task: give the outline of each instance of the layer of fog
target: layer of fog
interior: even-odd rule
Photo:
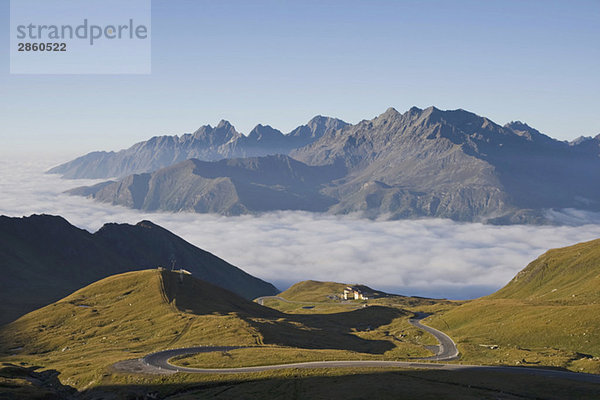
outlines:
[[[363,283],[376,288],[402,294],[456,298],[472,298],[491,293],[508,282],[519,270],[546,250],[600,237],[600,219],[597,215],[574,210],[552,212],[555,218],[569,224],[585,224],[578,226],[493,226],[474,223],[457,223],[449,220],[435,219],[396,221],[371,221],[353,217],[341,217],[300,212],[279,212],[256,216],[227,217],[187,213],[146,213],[96,202],[83,198],[61,194],[65,189],[97,182],[88,180],[64,180],[55,175],[46,175],[42,172],[59,160],[14,161],[4,159],[0,164],[0,215],[21,216],[39,213],[61,215],[77,226],[93,232],[108,222],[136,223],[147,218],[198,246],[213,253],[252,274],[273,283],[282,289],[297,281],[308,279],[336,281],[350,283]]]

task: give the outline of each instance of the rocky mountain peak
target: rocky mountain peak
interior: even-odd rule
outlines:
[[[515,130],[520,130],[524,131],[533,129],[528,124],[518,120],[514,121],[512,121],[504,125],[506,126],[503,127],[509,128]]]
[[[350,124],[342,120],[335,118],[319,115],[314,117],[306,124],[310,129],[313,137],[320,137],[325,131],[332,130],[336,130],[344,127]]]
[[[280,136],[283,134],[279,130],[275,129],[269,125],[257,124],[250,132],[248,136],[250,138],[264,138],[269,137]]]
[[[570,142],[569,141],[569,145],[574,146],[576,146],[589,141],[591,140],[595,140],[596,139],[590,136],[580,136]],[[595,138],[598,138],[600,135],[599,135]]]
[[[232,124],[229,121],[222,119],[218,124],[216,127],[218,129],[234,129]]]
[[[539,131],[531,127],[527,124],[523,122],[516,120],[518,121],[512,121],[504,125],[505,128],[509,129],[519,136],[524,137],[531,141],[534,136],[543,135]]]
[[[213,131],[213,127],[211,125],[207,124],[208,125],[203,125],[195,131],[193,133],[193,137],[197,138],[205,135],[209,132],[211,132]]]
[[[308,122],[306,125],[311,126],[309,125],[325,124],[331,119],[330,117],[326,117],[322,115],[316,115],[309,121]]]
[[[442,120],[442,116],[448,113],[448,111],[443,111],[433,106],[431,106],[424,109],[419,113],[414,113],[417,117],[425,122],[430,123],[437,123]]]
[[[382,116],[391,117],[396,116],[401,114],[395,109],[396,108],[390,107],[382,114],[381,114]]]

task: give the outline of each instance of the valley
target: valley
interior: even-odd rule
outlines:
[[[372,1],[8,0],[0,5],[4,23],[0,145],[0,400],[600,400],[600,46],[600,1],[436,1],[384,0]],[[54,35],[58,26],[70,35]]]
[[[411,385],[412,394],[433,395],[437,393],[477,393],[484,398],[503,391],[508,398],[543,394],[544,398],[558,398],[568,390],[579,398],[591,398],[600,392],[599,373],[597,286],[600,242],[594,241],[548,252],[525,268],[509,285],[492,295],[471,301],[455,301],[393,295],[360,285],[312,281],[301,282],[279,294],[250,301],[181,271],[159,269],[136,271],[109,277],[81,289],[59,301],[24,316],[1,328],[0,356],[3,363],[0,376],[3,387],[17,398],[27,398],[32,393],[69,393],[69,397],[91,399],[109,396],[144,396],[156,389],[158,398],[186,398],[227,388],[228,395],[254,386],[258,393],[293,382],[304,390],[326,392],[331,379],[335,388],[355,380],[373,383],[390,376]],[[52,389],[42,385],[43,379],[22,379],[39,373],[39,365],[46,371],[57,371],[61,387]],[[362,294],[367,300],[344,300],[344,293],[351,291]],[[459,354],[442,338],[445,350],[438,345],[441,335],[456,343]],[[423,380],[428,382],[427,388],[420,388]]]

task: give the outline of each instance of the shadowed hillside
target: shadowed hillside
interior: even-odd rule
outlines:
[[[150,211],[163,210],[219,213],[225,215],[235,215],[276,210],[326,211],[336,201],[318,192],[322,184],[343,175],[343,170],[334,166],[316,167],[306,165],[287,156],[276,155],[272,156],[238,159],[226,159],[212,162],[208,162],[192,159],[167,167],[155,172],[129,176],[117,182],[105,182],[89,187],[80,187],[68,191],[69,194],[87,196],[99,201]]]
[[[316,349],[325,357],[342,357],[346,359],[396,359],[400,357],[423,356],[430,354],[422,345],[423,334],[407,324],[406,318],[412,314],[396,308],[375,306],[331,314],[296,315],[283,313],[242,298],[228,291],[180,272],[154,269],[130,272],[109,277],[87,286],[56,302],[26,315],[0,329],[0,361],[27,366],[35,365],[59,371],[61,383],[78,388],[101,384],[105,378],[109,383],[112,372],[111,367],[115,362],[138,358],[146,354],[164,349],[208,345],[233,346],[268,346],[271,350],[283,345],[285,349],[297,349],[296,355],[302,356],[302,349]]]
[[[175,346],[182,347],[215,343],[245,345],[256,345],[261,334],[242,318],[250,317],[268,318],[279,314],[273,310],[244,299],[226,290],[187,275],[180,281],[180,273],[155,270],[129,272],[109,277],[87,286],[56,302],[26,315],[0,329],[0,357],[5,360],[12,354],[20,360],[60,371],[63,383],[78,387],[84,382],[93,381],[98,371],[103,371],[115,362],[130,358],[135,358],[150,352]],[[184,308],[198,313],[185,312]]]
[[[173,259],[177,259],[177,264],[192,272],[195,276],[226,288],[248,298],[277,293],[274,286],[250,275],[221,259],[196,247],[164,229],[148,221],[143,221],[135,225],[123,224],[106,224],[97,232],[93,234],[71,225],[63,217],[44,215],[33,215],[25,218],[13,218],[0,216],[0,251],[1,267],[4,277],[0,282],[0,324],[8,322],[28,312],[57,300],[90,283],[116,273],[147,268],[154,268],[159,265],[170,266]]]

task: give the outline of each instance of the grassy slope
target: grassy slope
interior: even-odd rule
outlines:
[[[409,314],[395,308],[377,306],[334,314],[294,315],[280,312],[244,299],[230,292],[187,275],[181,275],[169,271],[145,270],[116,275],[90,285],[55,303],[28,314],[0,329],[0,361],[18,363],[22,362],[60,371],[61,382],[80,389],[111,381],[110,366],[117,361],[138,357],[147,353],[167,348],[214,344],[223,345],[261,345],[316,349],[334,354],[345,353],[344,358],[365,358],[369,356],[391,359],[430,355],[421,345],[427,343],[427,335],[409,326],[406,319]]]
[[[278,295],[278,296],[290,301],[312,303],[316,304],[321,303],[331,303],[340,304],[341,297],[344,289],[348,286],[355,286],[342,283],[308,280],[297,283]],[[438,306],[444,304],[456,303],[444,300],[440,300],[417,297],[409,297],[400,295],[396,295],[374,290],[363,285],[359,285],[369,292],[375,294],[375,298],[369,299],[368,301],[360,300],[355,301],[351,300],[348,304],[355,305],[366,304],[373,305],[400,306],[409,308],[414,307]],[[294,308],[293,306],[281,304],[275,308],[286,307],[289,311]],[[299,309],[299,306],[294,307]]]
[[[171,258],[177,258],[177,265],[189,270],[196,276],[250,299],[263,295],[275,294],[278,290],[270,284],[250,275],[225,261],[187,242],[168,231],[148,221],[143,221],[135,225],[123,224],[106,224],[97,232],[93,234],[72,225],[62,217],[46,215],[33,215],[22,218],[0,217],[0,270],[4,276],[0,283],[0,324],[8,323],[29,312],[63,298],[74,291],[108,276],[128,271],[154,268],[159,265],[171,265]]]
[[[64,383],[78,387],[98,382],[108,366],[119,360],[134,358],[152,351],[165,348],[217,343],[222,344],[244,344],[253,345],[260,341],[260,334],[236,313],[253,313],[258,316],[269,316],[272,311],[233,295],[234,301],[225,305],[221,304],[222,293],[229,293],[215,286],[197,280],[187,288],[197,290],[200,295],[196,304],[185,304],[196,309],[198,314],[182,312],[176,306],[176,302],[171,303],[163,290],[163,279],[169,287],[173,279],[178,280],[178,274],[153,270],[145,270],[113,276],[86,287],[57,302],[28,314],[0,330],[1,339],[0,350],[7,360],[21,360],[61,371]],[[14,357],[6,357],[6,354],[18,354]]]
[[[567,367],[574,370],[600,373],[600,239],[564,248],[551,250],[532,262],[505,287],[492,295],[472,301],[431,319],[431,325],[446,331],[458,342],[464,361],[510,364],[549,365]],[[498,345],[499,349],[491,349],[480,345]]]
[[[230,264],[224,260],[189,243],[165,229],[149,221],[141,221],[135,225],[123,224],[106,224],[93,235],[109,247],[130,260],[130,265],[136,265],[139,269],[154,268],[158,265],[169,266],[172,258],[176,259],[177,265],[190,271],[197,277],[234,292],[243,297],[250,299],[263,295],[275,294],[278,290],[271,284],[261,280]]]
[[[374,306],[343,313],[304,315],[286,314],[251,303],[219,288],[185,275],[179,284],[179,274],[147,270],[110,277],[87,287],[56,303],[27,315],[0,331],[0,360],[7,362],[42,365],[48,373],[47,382],[38,390],[24,377],[34,372],[5,366],[0,368],[0,398],[6,393],[26,398],[63,389],[52,383],[53,369],[60,371],[60,381],[84,390],[81,398],[120,398],[140,396],[155,390],[163,396],[179,393],[179,398],[213,397],[218,398],[263,398],[267,392],[270,398],[332,398],[343,393],[344,397],[371,395],[381,398],[499,398],[519,398],[523,395],[551,398],[588,398],[597,392],[597,385],[579,384],[574,388],[572,382],[540,378],[473,372],[412,371],[355,369],[290,370],[238,375],[203,375],[179,374],[168,376],[149,376],[118,374],[110,370],[111,363],[165,348],[204,344],[267,345],[267,349],[236,350],[228,353],[213,353],[181,360],[191,365],[222,366],[314,359],[389,359],[427,355],[421,345],[429,344],[427,336],[407,324],[408,312],[393,303],[394,298],[385,298],[390,307]],[[433,310],[444,310],[454,307],[450,302],[422,305]],[[22,345],[22,350],[7,350]]]
[[[517,299],[569,305],[588,304],[600,304],[600,239],[595,240],[563,248],[550,250],[531,263],[514,277],[511,282],[497,292],[487,297],[491,299]]]
[[[279,296],[291,301],[306,302],[330,302],[335,301],[329,296],[340,296],[347,284],[332,282],[323,282],[311,280],[307,280],[295,284],[283,292],[279,294]]]

